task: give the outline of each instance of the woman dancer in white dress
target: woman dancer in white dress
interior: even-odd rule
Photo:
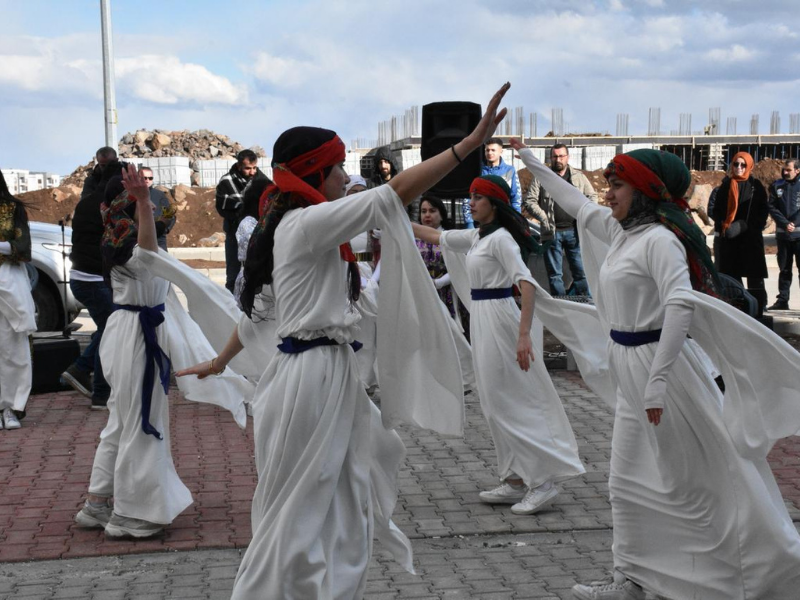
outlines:
[[[108,422],[101,434],[93,465],[86,503],[74,520],[83,527],[104,528],[106,535],[114,537],[148,537],[157,534],[192,502],[191,493],[178,476],[171,455],[169,432],[169,407],[167,394],[171,364],[165,352],[168,342],[163,316],[169,285],[164,279],[152,276],[142,257],[142,250],[158,251],[154,217],[146,181],[129,165],[122,179],[112,179],[106,189],[107,208],[104,216],[105,230],[103,241],[104,268],[108,269],[115,303],[118,307],[109,318],[100,349],[103,359],[104,373],[111,387]]]
[[[36,331],[35,309],[31,293],[31,287],[25,263],[31,261],[31,241],[25,205],[10,194],[4,178],[0,172],[0,429],[12,430],[20,428],[20,417],[24,412],[31,389],[32,376],[31,349],[28,336]]]
[[[381,226],[408,227],[403,208],[457,165],[460,159],[479,147],[506,112],[496,110],[508,87],[507,83],[492,99],[476,130],[449,150],[397,175],[386,185],[341,200],[348,178],[343,169],[344,144],[332,131],[302,126],[286,131],[276,141],[273,156],[275,189],[270,211],[262,218],[248,253],[242,305],[251,311],[253,298],[262,284],[273,287],[281,352],[273,359],[259,383],[254,404],[255,447],[259,479],[252,507],[253,538],[244,557],[233,589],[233,599],[273,598],[307,600],[318,598],[357,599],[363,595],[373,536],[386,521],[378,518],[380,507],[373,498],[397,494],[390,476],[383,489],[375,489],[370,471],[378,460],[393,460],[395,473],[402,458],[402,444],[394,433],[370,428],[374,410],[359,379],[355,357],[349,345],[355,338],[359,316],[353,305],[361,284],[348,241],[362,231]],[[214,359],[181,373],[204,376],[221,371],[242,346],[235,331],[225,349]],[[371,436],[390,434],[397,440],[390,456],[374,457]],[[425,276],[419,255],[411,247],[420,272]],[[456,377],[448,385],[461,388]]]
[[[677,156],[652,150],[639,150],[615,157],[605,173],[610,185],[605,207],[592,203],[545,167],[521,144],[511,141],[525,163],[562,208],[578,219],[584,262],[600,320],[611,335],[608,345],[610,365],[618,388],[609,483],[614,529],[614,574],[606,581],[573,587],[574,596],[582,600],[644,600],[646,590],[673,599],[756,600],[796,598],[800,587],[800,541],[765,458],[775,439],[796,432],[800,424],[798,392],[785,378],[798,379],[800,356],[782,340],[730,306],[710,296],[716,293],[715,274],[703,235],[694,224],[683,196],[691,183],[688,170]],[[709,353],[726,380],[724,400],[687,332]]]
[[[475,222],[480,224],[480,229],[442,231],[414,224],[415,235],[426,242],[467,255],[466,264],[472,292],[470,323],[474,368],[482,409],[489,424],[498,457],[498,469],[502,482],[498,488],[480,493],[480,500],[489,503],[513,504],[510,510],[516,514],[532,514],[549,504],[558,493],[555,483],[575,477],[585,472],[577,451],[577,444],[562,404],[542,361],[534,356],[531,334],[533,320],[535,285],[526,264],[527,255],[537,248],[523,217],[509,207],[510,189],[504,179],[489,175],[474,179],[470,189],[470,208]],[[520,287],[523,309],[518,308],[512,296],[512,285]]]

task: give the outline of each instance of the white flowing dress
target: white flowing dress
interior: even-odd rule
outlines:
[[[577,443],[563,407],[543,362],[541,348],[534,348],[535,359],[527,372],[521,370],[516,360],[516,354],[520,317],[520,310],[513,299],[509,298],[474,301],[470,304],[470,326],[474,370],[482,409],[489,425],[498,456],[498,473],[501,479],[518,476],[530,487],[535,488],[547,482],[558,482],[577,476],[585,472],[577,451]],[[521,258],[518,245],[508,231],[502,228],[480,239],[477,229],[442,231],[441,246],[445,249],[466,254],[466,266],[471,289],[508,288],[522,281],[535,282]],[[533,327],[542,328],[541,322],[534,318]]]
[[[163,436],[162,440],[144,433],[141,426],[141,403],[145,362],[145,347],[138,312],[117,309],[109,318],[100,348],[104,374],[111,388],[108,404],[109,414],[108,423],[101,433],[90,480],[89,493],[114,498],[114,510],[119,515],[167,525],[192,502],[191,494],[176,472],[171,453],[168,398],[160,384],[157,369],[153,388],[150,422]],[[166,302],[169,282],[153,276],[140,256],[143,251],[137,246],[124,267],[114,267],[110,273],[115,304],[154,307]],[[169,342],[166,326],[162,323],[156,329],[159,346],[168,352]]]
[[[455,347],[445,322],[426,323],[430,315],[418,309],[407,281],[427,279],[426,303],[436,295],[414,245],[400,200],[388,185],[339,200],[286,213],[275,233],[273,283],[278,336],[311,339],[325,336],[340,344],[316,347],[298,354],[277,353],[260,379],[253,405],[258,483],[252,506],[252,540],[244,556],[234,586],[233,599],[357,599],[363,595],[374,534],[407,570],[412,570],[409,540],[388,520],[396,502],[396,475],[406,452],[397,433],[380,427],[381,414],[366,396],[351,343],[358,336],[359,310],[348,301],[346,268],[337,246],[364,230],[381,226],[396,230],[385,236],[384,258],[392,275],[379,303],[389,314],[378,317],[393,343],[380,354],[388,365],[380,371],[386,376],[383,423],[418,422],[453,433],[462,431],[463,401]],[[420,342],[430,330],[439,337],[423,349]],[[442,366],[444,375],[437,380],[425,368]],[[432,395],[450,398],[442,409]],[[431,393],[408,394],[419,391],[421,381]],[[416,319],[419,328],[402,325]],[[398,376],[411,374],[411,382]]]
[[[721,370],[727,387],[724,399],[709,372],[707,361],[692,340],[686,340],[666,376],[663,416],[657,428],[648,423],[643,400],[659,343],[630,347],[608,342],[609,364],[618,389],[609,483],[614,529],[614,568],[647,589],[670,598],[714,600],[789,600],[800,596],[800,539],[785,507],[765,455],[778,436],[795,434],[800,423],[796,385],[800,371],[800,356],[779,338],[745,315],[722,302],[691,290],[685,249],[675,235],[659,224],[642,225],[625,232],[606,208],[578,199],[526,150],[520,157],[565,208],[580,207],[577,215],[587,275],[604,328],[634,333],[662,328],[666,307],[674,303],[694,311],[690,332]],[[750,382],[763,380],[767,376],[759,390],[750,388]],[[743,352],[748,362],[740,361]]]
[[[36,331],[35,308],[31,293],[30,281],[24,264],[12,264],[8,261],[0,263],[0,410],[9,408],[22,412],[25,408],[31,391],[32,374],[31,350],[28,336]]]

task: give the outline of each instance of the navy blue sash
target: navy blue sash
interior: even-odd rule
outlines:
[[[633,332],[625,332],[614,330],[610,330],[610,338],[616,343],[621,345],[633,347],[647,344],[659,341],[662,330],[658,329],[656,330]]]
[[[513,296],[513,288],[509,287],[510,288],[495,288],[471,289],[471,299],[475,301],[497,299],[509,298]]]
[[[164,322],[164,315],[165,305],[161,304],[153,307],[115,304],[114,308],[139,313],[139,319],[145,344],[145,368],[143,381],[141,415],[142,429],[145,434],[152,435],[160,440],[164,438],[150,423],[150,418],[153,388],[155,379],[155,369],[157,365],[160,372],[160,382],[165,392],[168,393],[171,367],[171,361],[159,346],[156,331],[156,327]]]
[[[326,346],[341,345],[337,341],[327,337],[320,337],[309,340],[304,340],[293,337],[282,338],[282,342],[277,347],[282,352],[290,354],[298,354],[319,346]],[[355,352],[359,351],[364,345],[356,340],[349,344]]]

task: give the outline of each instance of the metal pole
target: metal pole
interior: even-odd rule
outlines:
[[[105,137],[106,145],[118,151],[117,134],[116,128],[117,120],[114,79],[114,69],[112,39],[110,0],[100,0],[101,10],[102,49],[103,65],[104,93]]]

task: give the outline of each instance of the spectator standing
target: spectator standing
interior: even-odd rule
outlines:
[[[576,226],[576,221],[573,217],[554,202],[552,197],[534,176],[526,192],[525,201],[526,207],[535,218],[540,221],[542,243],[552,239],[552,243],[545,254],[545,264],[549,280],[550,293],[555,296],[563,296],[567,294],[563,280],[563,258],[565,254],[572,276],[575,293],[579,295],[590,295],[584,272]],[[569,166],[569,150],[564,144],[556,144],[550,150],[551,170],[572,185],[593,202],[597,203],[597,196],[591,184],[582,171]]]
[[[511,190],[511,205],[517,212],[521,212],[521,195],[519,181],[515,168],[504,162],[502,157],[503,149],[502,139],[494,137],[487,141],[484,148],[484,159],[481,171],[481,176],[490,175],[498,176],[505,180]],[[466,197],[462,203],[462,212],[467,229],[474,229],[474,223],[470,208],[470,198]]]
[[[237,154],[237,163],[232,166],[228,173],[221,178],[216,188],[216,210],[223,219],[223,230],[226,236],[225,242],[226,280],[225,287],[233,293],[236,278],[240,269],[240,263],[238,259],[238,246],[236,238],[236,233],[240,218],[240,210],[246,189],[257,179],[268,179],[257,167],[258,157],[252,150],[246,149]]]
[[[97,150],[95,156],[95,166],[89,176],[85,179],[83,188],[80,197],[81,200],[90,195],[98,186],[103,177],[103,170],[107,164],[118,160],[117,154],[114,148],[106,146]]]
[[[745,152],[736,153],[731,162],[730,174],[723,179],[715,199],[713,214],[711,216],[715,224],[715,234],[718,238],[718,248],[719,254],[717,261],[719,272],[731,276],[741,283],[743,277],[747,277],[747,290],[758,302],[759,307],[758,316],[762,315],[766,306],[767,298],[764,280],[768,276],[762,231],[765,226],[769,211],[767,191],[761,182],[750,175],[754,165],[753,157]]]
[[[110,388],[104,376],[100,356],[98,350],[108,318],[114,310],[111,290],[104,280],[102,259],[100,251],[104,230],[100,207],[104,200],[107,182],[122,173],[122,163],[114,160],[102,166],[100,178],[91,194],[81,199],[75,209],[72,224],[72,250],[70,256],[72,267],[70,273],[70,288],[74,296],[88,311],[96,327],[90,343],[78,358],[61,376],[64,382],[91,399],[91,409],[106,409]]]
[[[792,276],[793,261],[800,272],[800,177],[800,161],[794,157],[786,161],[782,170],[782,178],[775,181],[770,188],[769,207],[769,212],[776,224],[776,238],[778,250],[777,258],[779,267],[778,294],[776,302],[770,306],[769,310],[788,310]]]
[[[156,218],[156,230],[158,247],[166,251],[168,250],[166,236],[172,229],[176,223],[175,211],[166,195],[160,190],[153,187],[154,181],[154,175],[151,168],[144,166],[139,168],[139,174],[143,177],[146,182],[150,192],[150,200],[154,207],[154,215]]]

